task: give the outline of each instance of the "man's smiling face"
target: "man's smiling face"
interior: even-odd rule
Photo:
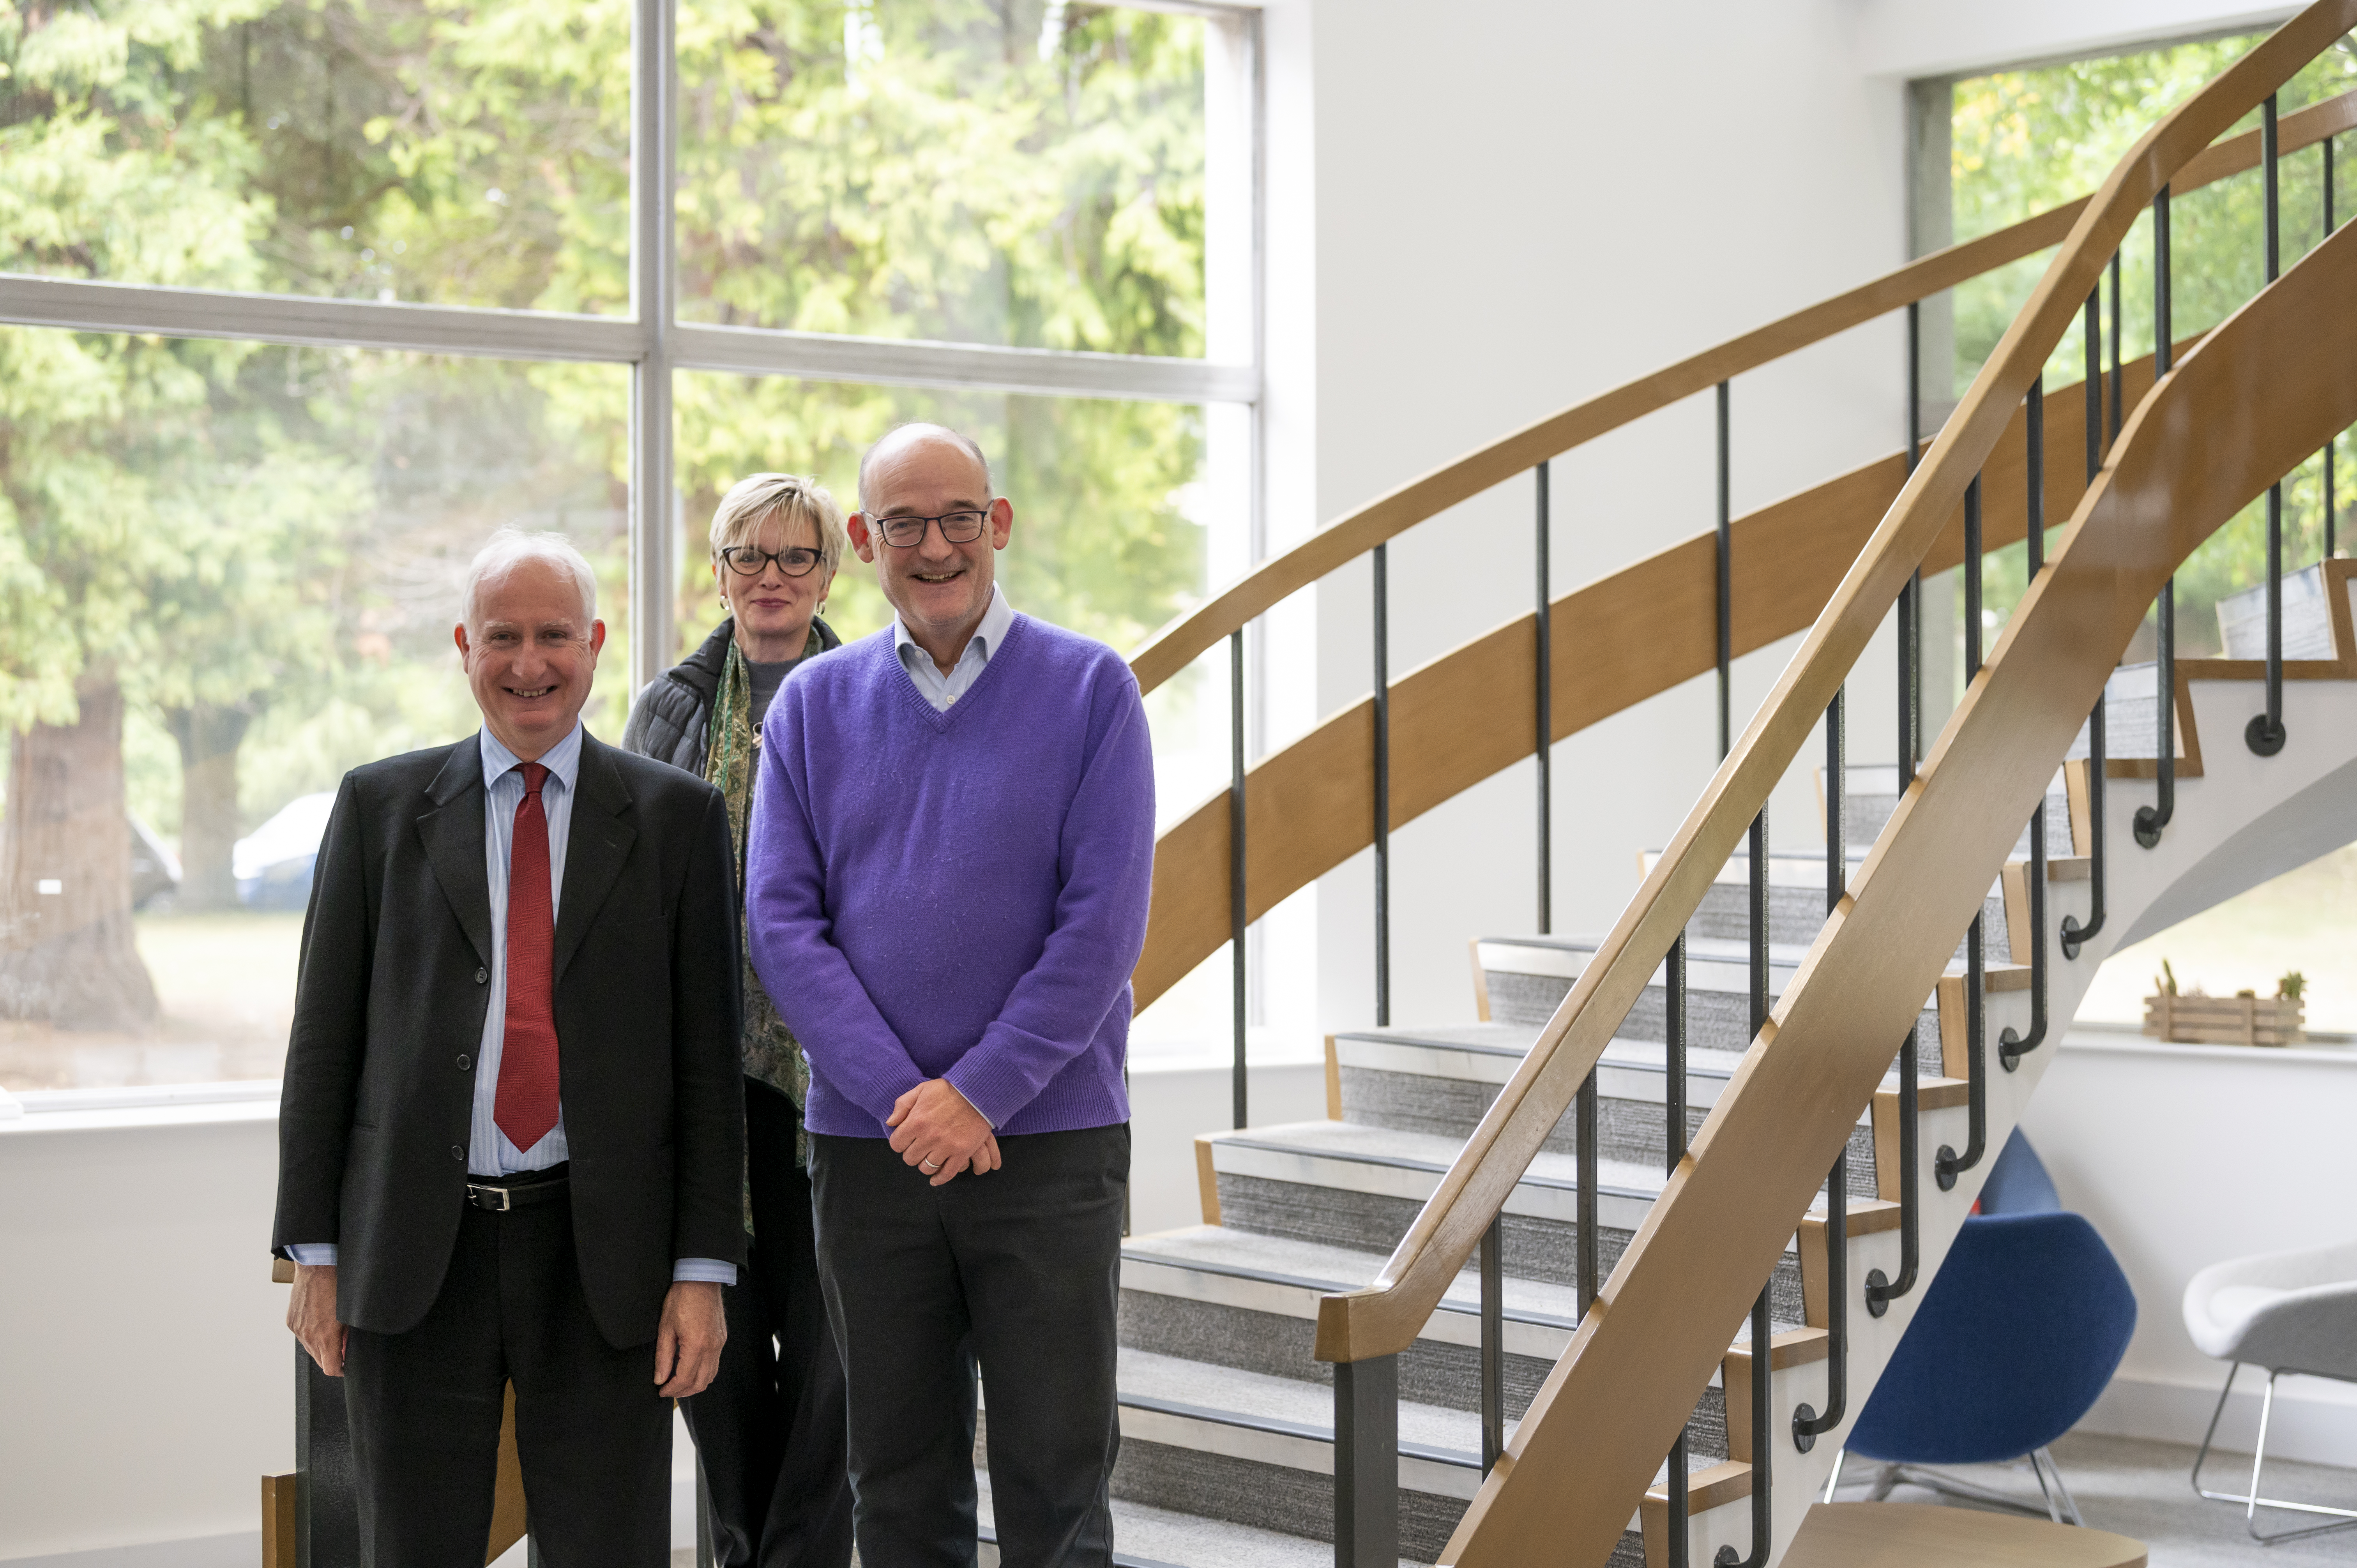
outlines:
[[[938,658],[944,648],[961,648],[991,604],[996,552],[1007,546],[1014,515],[1009,502],[991,497],[986,471],[956,437],[934,426],[911,426],[887,437],[870,456],[862,482],[862,510],[849,520],[852,542],[862,559],[877,564],[880,586],[912,637]],[[946,540],[939,524],[927,524],[922,541],[904,547],[888,544],[879,528],[895,518],[937,518],[960,510],[986,512],[987,520],[979,537],[961,543]]]
[[[492,736],[522,760],[534,760],[571,732],[590,693],[606,631],[602,621],[588,618],[574,579],[550,561],[527,557],[479,585],[469,616],[474,624],[459,624],[455,634],[475,700]]]

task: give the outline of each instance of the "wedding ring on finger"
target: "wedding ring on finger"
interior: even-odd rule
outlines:
[[[927,1174],[932,1174],[938,1171],[941,1166],[941,1162],[934,1159],[925,1159],[920,1162],[920,1168]]]

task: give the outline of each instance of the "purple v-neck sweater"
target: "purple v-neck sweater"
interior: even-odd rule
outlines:
[[[879,1138],[898,1097],[928,1078],[945,1077],[1006,1135],[1121,1123],[1129,1114],[1123,1073],[1131,1011],[1130,974],[1143,947],[1151,881],[1154,802],[1148,732],[1135,678],[1115,653],[1095,641],[1019,614],[970,689],[946,711],[936,711],[916,689],[888,632],[869,636],[797,670],[768,713],[747,849],[747,918],[753,966],[813,1067],[804,1122],[813,1133]]]

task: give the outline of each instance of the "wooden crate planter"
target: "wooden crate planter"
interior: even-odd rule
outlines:
[[[2170,1042],[2276,1047],[2288,1046],[2303,1042],[2304,1003],[2297,999],[2262,998],[2248,991],[2231,998],[2173,994],[2163,992],[2146,997],[2143,1034]]]

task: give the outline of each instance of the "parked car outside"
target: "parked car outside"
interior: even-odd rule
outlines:
[[[297,796],[233,847],[232,868],[242,903],[255,909],[302,910],[307,907],[315,862],[336,798],[334,790]]]

